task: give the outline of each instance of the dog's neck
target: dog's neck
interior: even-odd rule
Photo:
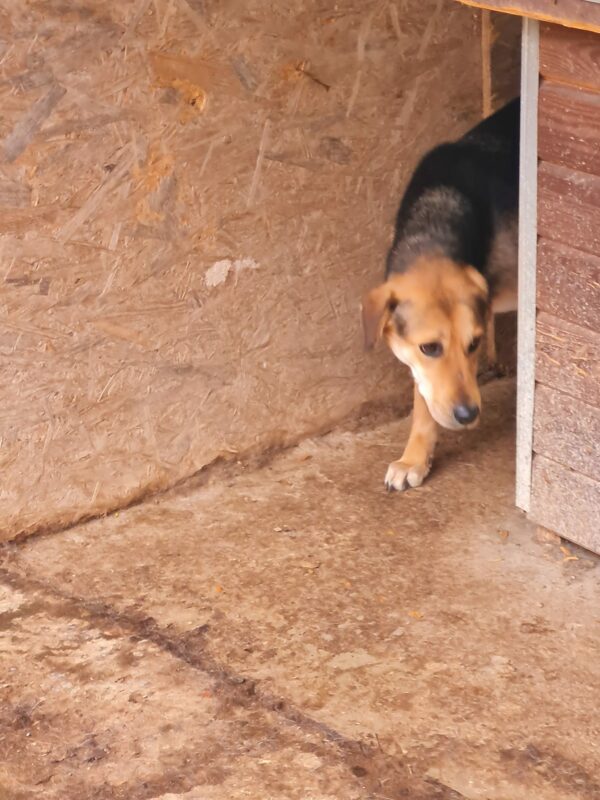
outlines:
[[[483,271],[490,244],[490,234],[482,230],[483,226],[469,201],[456,191],[446,187],[438,187],[425,192],[405,212],[401,210],[397,224],[396,235],[387,259],[387,275],[404,272],[420,258],[442,257],[461,263],[471,264]]]

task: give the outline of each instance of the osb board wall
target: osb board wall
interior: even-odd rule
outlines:
[[[410,401],[408,376],[383,351],[374,357],[363,353],[357,313],[360,294],[379,278],[399,191],[417,157],[431,144],[464,131],[480,113],[480,49],[477,14],[447,0],[358,3],[298,2],[292,12],[282,3],[201,0],[35,0],[4,5],[0,13],[2,115],[0,121],[0,250],[2,265],[0,424],[2,473],[0,537],[66,524],[108,510],[188,476],[220,456],[286,443],[336,422],[366,402],[393,401],[402,408]]]
[[[600,34],[543,24],[540,37],[540,76],[539,116],[538,243],[536,378],[531,516],[537,522],[590,549],[600,552],[600,306],[600,160],[598,156],[600,137]]]

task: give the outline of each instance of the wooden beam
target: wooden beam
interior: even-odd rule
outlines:
[[[542,311],[579,326],[583,326],[596,333],[600,351],[600,257],[582,251],[568,245],[547,240],[540,237],[538,244],[538,262],[540,266],[537,276],[538,332],[540,317]],[[597,368],[598,392],[600,400],[600,357]]]
[[[572,397],[600,408],[600,334],[590,329],[559,318],[540,310],[537,319],[536,380],[543,384],[560,390]]]
[[[539,73],[539,22],[526,18],[523,22],[522,44],[520,173],[519,228],[518,320],[517,363],[517,424],[516,447],[516,505],[524,510],[530,510],[535,374],[536,273],[537,249],[537,124]]]
[[[536,455],[533,467],[533,482],[532,509],[531,516],[535,522],[596,553],[600,553],[600,533],[598,523],[598,509],[600,505],[600,482],[574,471],[540,455]]]
[[[593,3],[587,3],[580,0],[556,0],[552,3],[547,0],[485,0],[481,2],[477,0],[458,0],[463,4],[473,7],[510,14],[545,22],[555,23],[569,27],[600,33],[600,6]]]
[[[541,161],[571,170],[571,182],[576,186],[580,175],[575,173],[589,173],[595,176],[600,176],[600,154],[598,150],[598,132],[600,124],[600,91],[590,92],[572,86],[555,84],[545,80],[540,87],[539,108],[539,157]]]
[[[563,84],[568,84],[600,93],[600,36],[593,33],[555,25],[543,24],[540,33],[540,72],[544,79]]]
[[[542,161],[538,170],[538,211],[537,224],[538,234],[545,239],[575,248],[594,257],[600,250],[600,177]]]
[[[492,88],[492,34],[491,15],[489,11],[483,10],[481,13],[481,47],[482,69],[482,104],[483,118],[490,116],[492,112],[493,95]]]
[[[557,389],[538,384],[536,390],[534,434],[534,452],[539,454],[569,469],[593,479],[597,479],[600,460],[600,408],[573,398]]]

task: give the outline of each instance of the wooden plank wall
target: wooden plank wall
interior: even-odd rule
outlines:
[[[600,552],[600,322],[600,35],[552,25],[543,25],[540,38],[540,59],[539,138],[537,306],[536,387],[531,515],[539,523],[588,548]]]

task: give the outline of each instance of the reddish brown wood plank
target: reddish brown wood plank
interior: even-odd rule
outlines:
[[[600,333],[572,324],[540,311],[537,318],[536,337],[536,378],[538,382],[557,389],[592,406],[600,407]]]
[[[459,0],[466,5],[528,17],[548,22],[556,22],[562,25],[600,32],[600,6],[580,0]]]
[[[592,551],[600,553],[600,482],[575,472],[540,455],[536,455],[533,461],[531,510],[529,515],[535,522]]]
[[[546,79],[600,91],[600,38],[597,33],[578,30],[557,25],[543,24],[540,29],[540,73]]]
[[[580,171],[600,175],[600,94],[572,87],[544,82],[540,88],[538,124],[538,155],[541,160],[565,166]],[[594,37],[600,40],[600,35]]]
[[[537,302],[538,308],[561,318],[589,328],[595,331],[600,331],[600,257],[593,256],[562,244],[540,239],[538,245],[537,268]]]
[[[534,451],[547,457],[575,471],[595,479],[600,473],[600,409],[577,400],[553,388],[540,384],[536,387],[534,421]]]
[[[574,173],[571,169],[541,162],[538,173],[538,234],[551,241],[557,241],[589,253],[600,255],[600,177],[584,173]]]

